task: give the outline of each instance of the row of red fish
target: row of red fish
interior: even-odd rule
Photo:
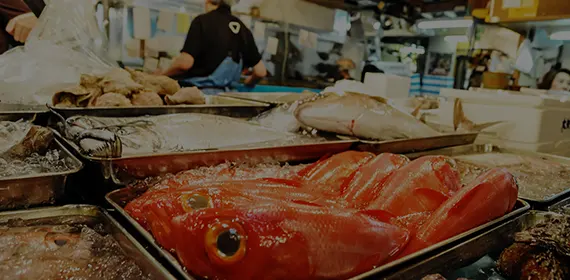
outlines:
[[[151,233],[164,248],[174,253],[185,267],[195,275],[215,279],[343,279],[363,273],[385,263],[410,254],[504,215],[513,209],[517,200],[518,190],[514,177],[504,169],[492,169],[463,187],[453,159],[442,156],[427,156],[410,162],[405,156],[390,154],[373,155],[365,152],[347,151],[305,166],[273,166],[245,167],[224,165],[187,171],[167,178],[153,185],[148,191],[125,207],[126,211]]]

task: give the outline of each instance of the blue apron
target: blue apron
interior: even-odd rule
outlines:
[[[202,90],[203,93],[209,95],[215,95],[221,92],[226,92],[234,90],[237,86],[240,79],[243,66],[242,60],[237,64],[231,57],[226,57],[211,75],[204,77],[196,77],[184,79],[179,81],[180,85],[184,87],[188,87],[195,86]]]

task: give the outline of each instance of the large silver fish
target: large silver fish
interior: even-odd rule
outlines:
[[[300,105],[295,112],[295,117],[304,125],[318,130],[353,136],[366,139],[386,140],[431,137],[440,135],[440,133],[418,120],[413,116],[398,109],[392,106],[384,99],[357,93],[346,93],[342,95],[334,93],[327,93],[322,97]]]

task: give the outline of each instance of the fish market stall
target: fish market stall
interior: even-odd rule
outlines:
[[[473,279],[496,279],[500,280],[517,279],[567,279],[568,275],[568,248],[570,217],[551,212],[531,211],[524,215],[478,235],[464,242],[427,259],[403,269],[383,279],[427,279],[440,280]]]
[[[12,122],[2,121],[0,125],[0,169],[0,210],[19,208],[56,203],[63,196],[67,177],[80,171],[84,165],[68,151],[58,140],[54,139],[52,132],[48,129],[25,121]]]
[[[464,180],[469,181],[491,168],[495,168],[499,167],[508,169],[512,174],[516,176],[519,187],[519,197],[531,203],[534,208],[544,209],[558,201],[567,197],[570,193],[570,159],[556,156],[526,151],[499,148],[493,145],[467,145],[438,150],[411,154],[407,154],[411,158],[428,155],[446,155],[452,157],[457,161],[459,170]]]
[[[70,205],[61,207],[40,208],[32,210],[5,212],[0,212],[0,251],[2,251],[2,264],[0,270],[2,277],[6,279],[22,278],[27,279],[59,279],[63,277],[67,279],[79,278],[86,279],[131,279],[135,280],[151,279],[170,280],[176,279],[161,265],[128,233],[104,210],[95,206],[79,205]]]
[[[420,260],[435,252],[516,217],[527,211],[530,205],[517,198],[518,192],[514,176],[502,169],[492,169],[461,188],[461,179],[454,159],[443,156],[429,156],[409,161],[407,157],[394,154],[375,154],[358,151],[345,151],[312,163],[291,164],[234,162],[198,167],[175,174],[146,179],[106,195],[108,202],[136,228],[152,244],[188,279],[195,277],[227,278],[226,273],[245,275],[254,279],[262,273],[269,278],[323,278],[345,279],[352,277],[378,275],[395,267]],[[300,260],[311,262],[312,269]],[[280,258],[291,253],[294,258]],[[269,242],[277,239],[281,242]]]

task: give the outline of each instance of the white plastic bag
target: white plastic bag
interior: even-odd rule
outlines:
[[[78,83],[81,74],[101,74],[116,66],[114,62],[106,58],[107,48],[107,39],[99,29],[95,17],[95,10],[90,0],[51,0],[44,10],[36,26],[30,35],[25,46],[14,49],[0,56],[0,102],[15,104],[42,104],[51,103],[51,98],[54,92],[67,86]]]

